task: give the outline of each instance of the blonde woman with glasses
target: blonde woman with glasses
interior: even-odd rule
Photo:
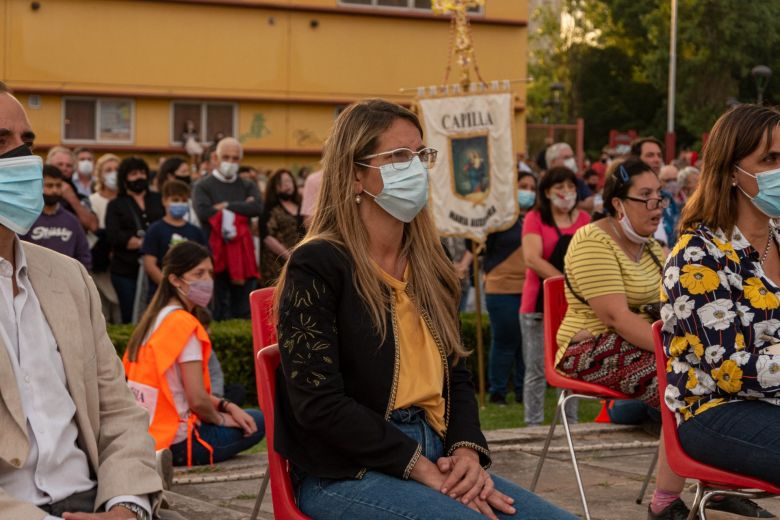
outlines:
[[[343,518],[408,518],[477,519],[481,518],[566,519],[575,518],[515,485],[485,472],[491,457],[480,427],[474,391],[463,359],[468,355],[460,341],[457,305],[460,296],[458,279],[441,246],[432,219],[425,207],[428,200],[428,173],[438,154],[423,144],[422,128],[416,116],[406,109],[379,99],[353,104],[340,115],[325,148],[323,182],[311,229],[295,249],[279,280],[276,302],[282,369],[277,397],[276,449],[292,463],[299,508],[317,520]]]

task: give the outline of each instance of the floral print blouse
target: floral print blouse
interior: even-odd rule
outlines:
[[[664,398],[667,406],[677,414],[678,423],[719,405],[746,399],[760,399],[780,406],[780,355],[769,355],[764,349],[780,341],[780,289],[765,274],[759,261],[761,252],[753,248],[735,226],[730,242],[721,230],[713,231],[702,225],[683,234],[672,251],[665,265],[661,291],[664,346],[668,357],[667,372],[668,384]],[[780,236],[775,228],[773,237],[777,243]]]

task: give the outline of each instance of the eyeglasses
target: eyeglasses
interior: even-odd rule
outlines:
[[[648,210],[654,210],[659,208],[664,209],[668,208],[670,204],[670,199],[665,197],[661,198],[652,198],[644,199],[633,197],[627,196],[626,199],[631,201],[640,202],[644,203]]]
[[[414,157],[417,156],[425,167],[431,169],[434,165],[437,157],[438,151],[432,148],[425,148],[416,152],[407,148],[399,148],[394,150],[368,155],[359,159],[362,161],[383,156],[390,156],[390,162],[395,170],[400,171],[406,170],[411,164]],[[356,163],[367,167],[379,169],[380,167],[358,162]]]

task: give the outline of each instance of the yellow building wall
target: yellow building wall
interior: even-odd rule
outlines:
[[[129,97],[135,100],[134,140],[126,152],[171,153],[171,102],[178,99],[232,101],[238,103],[237,137],[242,137],[250,159],[282,165],[287,160],[311,163],[328,133],[338,106],[364,97],[382,97],[409,104],[415,94],[400,92],[401,88],[442,83],[450,41],[450,27],[445,18],[388,16],[386,10],[346,8],[334,0],[243,0],[248,6],[120,0],[47,0],[35,11],[28,0],[0,0],[0,70],[1,76],[25,101],[27,93],[41,94],[41,108],[28,111],[41,146],[61,143],[62,94]],[[480,23],[476,16],[472,25],[479,68],[484,80],[525,78],[527,67],[527,0],[486,0],[483,17],[496,23]],[[518,110],[516,128],[517,150],[524,149],[524,114]],[[525,101],[525,83],[513,85],[520,109]],[[250,129],[260,115],[265,127],[260,137],[250,135]],[[458,67],[453,63],[449,83],[458,81]]]

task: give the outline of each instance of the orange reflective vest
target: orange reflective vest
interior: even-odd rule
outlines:
[[[194,333],[201,344],[203,356],[202,364],[205,389],[207,393],[211,393],[210,381],[207,364],[211,351],[211,343],[207,333],[201,323],[191,314],[183,309],[177,309],[170,312],[153,332],[147,341],[138,349],[136,361],[130,362],[127,351],[122,359],[129,385],[134,395],[137,403],[149,413],[150,420],[149,433],[154,438],[157,450],[170,447],[182,420],[176,408],[165,374],[173,365]],[[187,441],[188,465],[191,465],[191,449],[193,426],[200,421],[195,414],[191,413],[188,420]],[[201,440],[195,429],[194,433],[198,441],[211,453],[211,446]]]

